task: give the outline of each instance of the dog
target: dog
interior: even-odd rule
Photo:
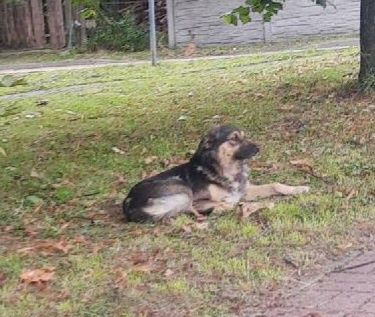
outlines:
[[[123,202],[123,211],[128,221],[142,222],[163,220],[184,213],[192,213],[199,219],[213,211],[228,210],[232,209],[241,202],[246,203],[276,195],[298,195],[309,191],[309,186],[290,186],[278,183],[263,185],[252,185],[248,179],[248,160],[259,152],[259,146],[246,138],[244,131],[229,125],[212,128],[202,139],[196,151],[188,162],[172,168],[152,177],[143,180],[132,187],[128,195]],[[250,209],[254,211],[266,206],[255,202],[255,205],[250,205]]]

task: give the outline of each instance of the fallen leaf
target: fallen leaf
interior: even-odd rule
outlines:
[[[45,283],[50,281],[54,278],[55,272],[55,268],[53,267],[47,267],[45,268],[37,269],[24,271],[20,276],[21,282],[27,284],[38,284]]]
[[[356,191],[353,187],[348,194],[346,198],[348,200],[352,199],[354,197],[358,194],[357,189]]]
[[[1,287],[5,284],[6,278],[6,277],[5,273],[0,271],[0,287]]]
[[[17,252],[23,254],[29,254],[35,252],[39,252],[43,255],[46,256],[51,255],[55,253],[63,253],[67,255],[68,251],[73,247],[66,242],[62,240],[57,242],[44,241],[31,247],[27,247],[19,249]]]
[[[296,160],[291,160],[290,163],[294,166],[306,172],[313,173],[313,169],[311,165],[308,160],[304,159],[300,159]]]
[[[182,115],[176,120],[179,121],[185,121],[189,118],[185,115]]]
[[[189,234],[192,233],[192,229],[191,226],[187,225],[184,225],[182,228],[184,232]]]
[[[138,264],[133,267],[133,271],[138,272],[146,273],[150,273],[151,272],[151,268],[149,264]]]
[[[200,230],[204,230],[208,228],[209,227],[209,223],[207,222],[199,222],[195,223],[195,228],[199,229]]]
[[[150,157],[146,157],[144,160],[145,164],[148,165],[152,163],[157,160],[158,160],[158,157],[156,156],[148,156]]]
[[[297,160],[291,160],[290,163],[295,166],[302,166],[306,165],[310,166],[310,164],[307,159],[299,159]]]
[[[116,147],[112,147],[112,149],[111,147],[112,151],[118,154],[125,155],[126,153],[122,150]]]
[[[75,237],[73,241],[78,244],[88,245],[87,244],[89,243],[85,237],[86,236],[80,235],[76,237]]]
[[[275,171],[279,169],[280,169],[281,166],[277,164],[270,162],[263,162],[255,160],[253,160],[250,162],[250,166],[251,170],[260,171]]]
[[[40,100],[36,102],[36,105],[39,106],[44,106],[48,104],[48,100]]]
[[[323,316],[319,313],[313,312],[311,313],[307,313],[309,314],[302,316],[305,317],[321,317]]]
[[[71,222],[68,222],[64,224],[60,227],[59,231],[62,232],[63,231],[71,225]]]
[[[168,168],[168,169],[174,167],[178,165],[181,165],[187,162],[189,160],[182,158],[177,157],[169,159],[165,159],[161,162],[163,163],[163,167]]]
[[[44,177],[39,173],[37,172],[35,168],[32,168],[31,173],[30,171],[30,176],[34,178],[41,179]]]
[[[115,276],[114,284],[117,286],[115,287],[121,288],[125,287],[127,283],[127,273],[121,268],[116,268],[114,271],[114,278]]]
[[[164,272],[164,276],[167,277],[168,277],[174,274],[174,271],[170,269],[168,269]]]
[[[25,201],[30,204],[35,205],[41,204],[43,203],[43,199],[39,197],[34,195],[30,195],[25,198]]]
[[[339,247],[337,248],[343,251],[345,251],[349,249],[353,246],[353,243],[349,242],[347,243],[340,244],[336,247]]]
[[[34,113],[29,113],[25,115],[26,118],[31,119],[36,117],[36,114]]]
[[[26,227],[24,231],[28,237],[33,238],[34,238],[40,233],[35,229],[37,228],[27,227]]]
[[[6,151],[1,147],[0,148],[0,154],[6,157],[7,155]]]

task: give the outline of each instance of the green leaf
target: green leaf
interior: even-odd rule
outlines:
[[[313,0],[311,1],[316,2],[316,4],[321,6],[325,8],[327,5],[327,1],[325,0]]]
[[[86,20],[96,19],[97,15],[97,12],[93,9],[89,9],[87,8],[81,11],[81,17]]]
[[[26,202],[27,203],[31,205],[39,205],[43,203],[43,199],[39,197],[34,195],[29,195],[31,196],[27,196],[25,200]]]
[[[6,152],[1,146],[0,149],[0,154],[4,155],[2,156],[7,156]]]
[[[245,24],[251,21],[250,12],[250,8],[248,7],[240,6],[237,10],[240,21],[244,24]]]
[[[238,25],[238,19],[236,14],[234,13],[229,13],[225,15],[224,14],[223,19],[225,23],[234,25]]]

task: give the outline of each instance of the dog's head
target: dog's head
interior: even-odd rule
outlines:
[[[243,161],[250,158],[259,152],[258,146],[246,138],[244,131],[232,126],[227,125],[214,128],[208,132],[206,136],[202,139],[194,156],[193,159],[198,160],[200,164],[205,166],[212,165],[219,167],[224,167],[239,161]]]

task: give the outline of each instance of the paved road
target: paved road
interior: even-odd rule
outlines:
[[[12,65],[0,65],[0,74],[16,74],[36,72],[45,72],[63,70],[74,70],[112,66],[126,66],[148,64],[151,62],[147,61],[127,61],[125,62],[121,61],[97,59],[90,59],[88,60],[60,61],[58,62],[31,63]],[[227,59],[257,55],[260,53],[269,55],[283,53],[295,53],[308,51],[315,48],[317,51],[338,50],[354,47],[359,45],[359,41],[358,38],[346,38],[348,39],[343,39],[323,41],[312,44],[307,44],[304,48],[277,49],[269,51],[265,50],[254,53],[229,55],[211,56],[207,56],[188,58],[166,59],[160,61],[163,62],[181,62],[183,61],[188,62],[198,60],[210,60]]]
[[[288,299],[279,307],[268,310],[263,317],[375,317],[375,251],[371,251],[356,258],[346,263],[344,267],[335,271],[324,277],[297,295]]]

